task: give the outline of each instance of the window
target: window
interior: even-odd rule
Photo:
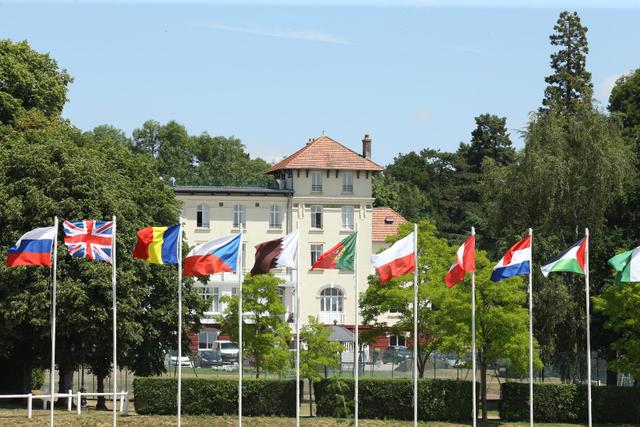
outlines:
[[[282,287],[278,287],[277,290],[278,293],[281,301],[284,306],[286,307],[285,298],[285,289]]]
[[[270,206],[269,215],[269,228],[281,228],[281,213],[280,206],[276,205],[272,205]]]
[[[197,207],[197,227],[200,228],[209,228],[209,209],[208,205],[204,204],[198,204]]]
[[[231,289],[231,293],[232,297],[234,297],[238,295],[238,290],[240,289],[235,287]]]
[[[322,290],[320,295],[321,311],[324,312],[343,312],[343,294],[341,290],[336,288],[327,288]]]
[[[285,183],[285,188],[288,189],[293,189],[293,171],[289,170],[286,172]]]
[[[323,211],[322,206],[318,205],[312,205],[311,208],[311,228],[320,229],[322,228],[322,215]]]
[[[317,260],[323,252],[323,245],[321,244],[312,244],[310,245],[311,253],[311,265],[313,265]]]
[[[342,172],[342,192],[345,193],[353,193],[353,176],[352,172]]]
[[[353,229],[354,227],[354,211],[353,206],[343,206],[342,209],[342,228],[345,229]]]
[[[389,338],[389,345],[392,346],[406,346],[406,337],[404,336],[390,335]]]
[[[312,171],[312,187],[311,191],[314,192],[322,192],[322,181],[321,172],[319,171]]]
[[[213,349],[213,346],[217,338],[217,334],[214,332],[204,330],[198,334],[198,350],[209,350]]]
[[[205,286],[200,288],[199,289],[199,293],[202,299],[211,301],[211,304],[205,311],[209,312],[220,313],[220,303],[219,298],[220,296],[218,287]]]
[[[243,273],[245,271],[246,271],[246,248],[246,242],[244,242],[243,241],[241,250],[242,266],[241,265]]]
[[[241,224],[244,228],[246,225],[246,216],[245,207],[244,205],[236,204],[238,205],[234,205],[233,216],[233,227],[236,228],[240,228]]]

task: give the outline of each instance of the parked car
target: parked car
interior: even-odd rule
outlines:
[[[238,348],[237,344],[227,340],[218,340],[214,342],[213,349],[218,351],[224,363],[238,363],[239,348]]]
[[[384,363],[392,363],[397,364],[403,361],[407,360],[412,359],[412,354],[410,350],[405,346],[390,346],[385,349],[383,354],[382,361]]]
[[[215,350],[202,350],[197,353],[195,357],[196,366],[203,368],[207,368],[217,366],[221,366],[223,363],[223,361],[219,351]]]
[[[182,356],[180,359],[180,366],[184,367],[188,367],[192,368],[193,367],[193,363],[190,358],[189,356]],[[170,355],[169,360],[169,364],[172,366],[177,366],[178,364],[177,352],[171,352]]]

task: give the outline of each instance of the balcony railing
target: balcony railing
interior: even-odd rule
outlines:
[[[335,324],[344,324],[345,316],[343,312],[327,312],[321,311],[317,317],[318,322],[328,325]]]

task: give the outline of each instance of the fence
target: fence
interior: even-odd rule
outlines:
[[[27,410],[28,418],[31,419],[33,412],[33,399],[41,399],[43,402],[43,410],[47,410],[47,403],[51,402],[52,398],[51,394],[36,394],[31,393],[27,394],[22,394],[0,395],[0,399],[27,399]],[[82,396],[98,396],[113,397],[113,393],[78,392],[75,394],[76,398],[77,415],[80,415],[82,408]],[[116,399],[119,395],[120,399],[119,411],[125,415],[128,415],[129,401],[129,392],[127,391],[116,392]],[[67,398],[67,411],[72,412],[74,394],[70,389],[68,393],[53,393],[53,399],[58,398]]]

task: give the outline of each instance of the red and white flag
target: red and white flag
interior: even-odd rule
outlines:
[[[394,243],[391,247],[380,253],[371,257],[372,264],[375,269],[381,284],[385,284],[394,277],[413,272],[415,267],[414,238],[414,234],[412,233]]]
[[[475,271],[475,236],[471,235],[459,248],[456,255],[456,260],[449,270],[445,278],[445,282],[449,288],[464,280],[465,273]]]

